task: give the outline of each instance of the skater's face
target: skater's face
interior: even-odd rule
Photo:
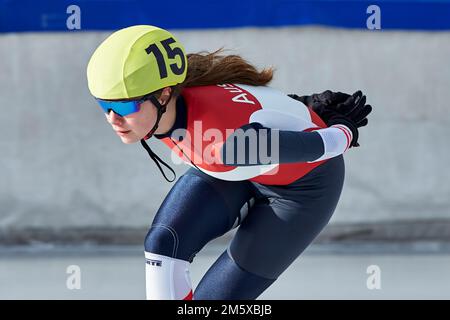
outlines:
[[[148,100],[147,100],[139,104],[139,111],[123,116],[120,115],[111,110],[109,113],[105,113],[106,119],[118,136],[119,136],[123,143],[129,144],[134,143],[144,138],[156,122],[157,116],[157,108]]]
[[[150,100],[146,100],[141,102],[132,110],[133,112],[122,116],[118,113],[111,110],[105,113],[106,119],[118,136],[119,136],[123,143],[129,144],[137,142],[145,137],[155,125],[157,118],[157,108]],[[172,99],[170,104],[167,107],[167,112],[162,115],[159,123],[158,128],[155,132],[157,134],[163,133],[169,129],[174,120],[174,108],[175,99]],[[170,97],[171,88],[168,87],[163,90],[158,100],[162,105],[166,105]]]

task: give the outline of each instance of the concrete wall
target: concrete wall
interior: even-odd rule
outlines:
[[[174,31],[189,52],[216,49],[222,46],[229,48],[260,67],[272,65],[277,69],[272,85],[286,92],[309,93],[330,89],[351,92],[361,88],[374,108],[368,127],[361,130],[361,148],[350,150],[346,156],[346,180],[344,190],[332,223],[372,223],[399,220],[450,219],[450,172],[448,165],[450,154],[448,139],[450,132],[450,33],[382,32],[313,28],[282,28],[203,31]],[[154,214],[172,185],[166,182],[140,145],[123,145],[112,131],[88,91],[85,72],[88,59],[96,47],[109,33],[69,33],[7,34],[0,36],[0,221],[0,229],[45,228],[61,229],[83,227],[144,228],[150,224]],[[154,141],[149,144],[165,159],[169,159],[169,152],[161,142]],[[173,166],[179,175],[187,169],[185,165]]]

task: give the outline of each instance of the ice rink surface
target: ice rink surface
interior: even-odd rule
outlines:
[[[399,245],[368,244],[362,245],[314,245],[295,261],[290,267],[259,299],[431,299],[450,299],[450,252],[449,245],[429,244]],[[126,247],[55,247],[38,245],[33,247],[9,247],[0,249],[0,299],[145,299],[144,260],[142,249],[136,246]],[[211,243],[196,258],[191,266],[192,281],[195,288],[204,273],[226,247],[220,243]],[[79,266],[81,289],[68,289],[67,282],[72,275],[66,272],[71,265]],[[366,282],[371,276],[368,272],[368,266],[378,266],[381,289],[369,289]]]

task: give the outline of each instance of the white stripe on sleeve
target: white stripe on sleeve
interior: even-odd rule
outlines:
[[[328,128],[321,129],[316,131],[322,138],[324,145],[324,154],[319,158],[313,161],[309,161],[310,163],[324,160],[332,158],[340,155],[344,153],[348,149],[353,137],[350,129],[344,125],[340,124],[332,126]]]

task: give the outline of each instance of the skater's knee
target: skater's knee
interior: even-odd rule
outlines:
[[[252,300],[256,298],[276,280],[274,279],[268,279],[249,272],[238,265],[228,253],[224,252],[209,270],[198,285],[194,294],[194,299],[199,300]]]
[[[257,253],[248,254],[242,247],[237,246],[232,242],[230,246],[228,251],[230,256],[237,265],[244,270],[250,273],[263,278],[269,279],[276,280],[287,267],[284,263],[283,259],[278,259],[277,255],[271,255],[266,252],[260,252],[263,250],[259,250],[259,254]]]
[[[151,227],[145,239],[144,245],[145,251],[170,257],[176,257],[179,243],[179,238],[177,233],[172,227],[160,224]]]

